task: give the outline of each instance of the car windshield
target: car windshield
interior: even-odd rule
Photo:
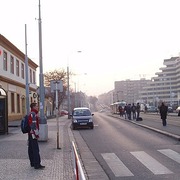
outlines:
[[[91,114],[91,112],[87,109],[77,109],[79,110],[74,110],[73,115],[76,116],[90,116]]]

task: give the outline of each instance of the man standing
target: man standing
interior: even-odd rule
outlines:
[[[31,109],[31,111],[28,118],[28,123],[31,129],[29,133],[28,134],[28,153],[31,167],[34,167],[36,169],[43,169],[46,167],[41,165],[41,160],[39,152],[38,137],[39,139],[39,118],[37,114],[38,114],[38,107],[37,103],[31,103],[30,107]]]
[[[137,103],[136,109],[137,113],[137,117],[136,119],[138,122],[139,118],[140,112],[141,109],[139,103]]]
[[[162,121],[163,126],[166,126],[167,124],[166,120],[167,118],[168,106],[165,105],[163,101],[159,109],[160,110],[160,114]]]

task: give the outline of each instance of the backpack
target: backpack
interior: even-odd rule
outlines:
[[[29,115],[25,115],[21,121],[21,130],[23,134],[28,133],[30,132],[31,128],[29,125],[28,121]],[[32,112],[29,114],[34,114]]]

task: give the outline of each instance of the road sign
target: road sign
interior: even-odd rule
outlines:
[[[62,80],[58,80],[58,81],[53,80],[50,82],[51,92],[53,92],[57,90],[61,92],[63,92],[63,84]]]

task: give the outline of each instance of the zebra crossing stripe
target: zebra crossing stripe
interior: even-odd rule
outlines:
[[[134,176],[131,172],[123,163],[115,154],[116,153],[103,153],[101,154],[104,159],[114,174],[116,176],[114,177],[130,176]]]
[[[147,152],[142,151],[138,151],[136,152],[131,152],[131,154],[135,157],[145,166],[153,173],[156,175],[163,174],[169,174],[174,173],[167,168],[161,164],[156,160],[146,153]]]
[[[170,149],[161,149],[163,150],[158,150],[158,151],[171,159],[177,162],[178,163],[180,163],[180,154]]]

